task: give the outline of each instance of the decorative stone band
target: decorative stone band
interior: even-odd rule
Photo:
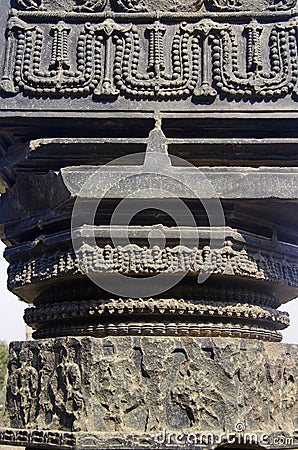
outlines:
[[[34,338],[89,334],[95,336],[120,335],[134,334],[139,335],[167,335],[222,336],[252,338],[277,341],[281,340],[281,335],[274,330],[286,328],[289,324],[288,314],[268,308],[246,304],[227,304],[216,302],[195,304],[184,300],[166,299],[135,300],[129,299],[127,300],[112,300],[101,303],[97,301],[70,302],[27,309],[25,313],[25,322],[36,330],[33,335]]]
[[[16,0],[16,6],[22,10],[27,11],[39,11],[46,15],[50,11],[73,11],[77,13],[94,13],[102,11],[108,6],[113,10],[117,11],[121,11],[129,13],[138,13],[150,11],[156,11],[189,12],[199,11],[202,8],[203,0],[177,0],[173,3],[163,0],[104,0],[72,0],[65,3],[54,0]],[[266,10],[271,11],[287,10],[296,6],[296,0],[262,0],[256,3],[246,0],[239,0],[235,2],[232,0],[208,0],[206,3],[207,9],[222,11],[246,11],[252,9],[258,11]]]
[[[243,289],[238,286],[229,288],[224,285],[215,286],[205,284],[201,286],[190,287],[187,291],[185,284],[180,288],[175,289],[176,294],[173,298],[164,300],[159,298],[159,307],[162,311],[168,308],[176,308],[179,314],[186,310],[191,312],[196,305],[206,304],[210,305],[247,304],[259,306],[263,308],[276,309],[280,306],[280,302],[272,295],[253,289]],[[141,308],[148,307],[148,310],[153,311],[155,307],[155,303],[156,299],[141,299],[135,300],[127,299],[121,299],[117,300],[103,297],[98,300],[98,291],[97,286],[73,285],[64,287],[48,288],[43,290],[41,295],[36,298],[34,302],[35,306],[42,306],[47,307],[56,304],[57,306],[61,304],[69,305],[70,302],[77,304],[79,299],[83,299],[78,304],[82,305],[86,302],[90,304],[95,301],[96,307],[102,306],[104,309],[111,301],[114,306],[119,303],[120,313],[122,305],[132,313],[136,300]],[[181,288],[183,293],[180,297]],[[184,293],[183,300],[181,299]]]
[[[81,432],[77,433],[70,433],[59,431],[43,431],[19,429],[6,429],[0,431],[0,444],[5,445],[21,446],[25,444],[32,445],[32,449],[41,445],[44,450],[58,449],[72,450],[76,449],[83,450],[93,450],[122,448],[134,450],[142,450],[146,448],[158,449],[169,448],[168,443],[168,439],[170,439],[171,449],[177,450],[181,450],[181,432],[175,433],[178,437],[177,442],[171,443],[171,440],[175,441],[175,434],[170,428],[169,430],[163,429],[160,433],[152,434],[147,433],[139,434],[130,432],[126,434],[122,432],[112,433],[100,433],[96,432],[86,433]],[[189,432],[189,439],[191,443],[191,448],[202,450],[206,448],[205,442],[213,435],[209,430],[201,430],[197,435],[193,432]],[[293,444],[292,449],[298,448],[298,432],[293,435],[283,432],[276,432],[275,435],[279,437],[280,441],[288,442]],[[265,433],[255,431],[251,434],[253,443],[261,442],[264,438]],[[228,443],[228,434],[224,439],[225,433],[219,433],[223,436],[222,443]],[[217,444],[207,446],[211,450],[218,448]],[[217,436],[216,430],[214,433],[214,441]],[[165,442],[161,442],[164,438]]]
[[[5,445],[21,446],[26,445],[32,445],[36,447],[43,444],[43,448],[61,448],[61,446],[66,449],[73,449],[77,442],[77,436],[73,433],[57,431],[40,431],[36,430],[16,429],[6,429],[4,430],[0,430],[0,444]]]
[[[288,313],[284,313],[270,308],[264,308],[255,305],[245,304],[215,302],[201,303],[195,303],[190,301],[171,299],[117,299],[105,301],[88,301],[68,302],[46,305],[28,309],[25,312],[25,320],[28,325],[36,329],[44,323],[48,323],[56,321],[72,320],[76,318],[82,320],[87,319],[114,316],[129,316],[138,314],[154,316],[163,315],[174,315],[177,317],[190,316],[195,317],[232,318],[242,320],[243,322],[251,320],[260,321],[271,321],[274,328],[286,328],[289,324],[289,318]]]
[[[152,248],[142,247],[132,244],[122,247],[112,248],[109,244],[102,248],[83,245],[76,255],[73,250],[46,254],[23,261],[12,262],[9,269],[9,287],[12,291],[17,288],[28,286],[33,284],[68,276],[86,273],[117,273],[125,275],[137,275],[148,276],[161,273],[172,274],[182,272],[194,275],[203,270],[204,272],[217,275],[231,275],[266,281],[288,286],[297,287],[298,271],[298,265],[297,260],[294,256],[284,255],[266,250],[260,250],[243,246],[240,250],[238,242],[235,250],[232,241],[227,241],[221,249],[211,249],[207,246],[201,249],[178,246],[171,248],[162,249],[156,246]],[[293,298],[298,294],[293,291]]]
[[[265,23],[245,19],[247,24],[224,23],[203,16],[197,23],[177,23],[177,17],[173,24],[163,23],[154,14],[149,21],[149,26],[141,23],[138,14],[130,17],[131,23],[116,21],[105,16],[89,18],[90,22],[84,16],[67,19],[64,14],[60,20],[50,14],[39,17],[39,13],[33,11],[24,22],[21,12],[14,11],[15,16],[10,17],[8,24],[6,56],[2,86],[5,95],[16,95],[21,93],[39,98],[82,98],[91,96],[95,99],[109,97],[120,97],[132,100],[161,101],[193,99],[197,102],[213,101],[216,97],[247,101],[253,99],[260,101],[268,99],[280,99],[291,95],[296,99],[298,70],[297,49],[297,17],[285,17],[285,22],[268,24],[268,15],[264,15]],[[240,51],[243,38],[246,52]],[[189,16],[188,21],[193,21],[197,18]]]
[[[228,322],[220,323],[211,322],[207,323],[164,323],[130,322],[103,324],[104,323],[92,323],[88,322],[84,324],[81,323],[77,324],[68,322],[67,324],[58,324],[40,329],[32,334],[35,339],[40,339],[71,336],[91,336],[95,337],[122,336],[140,336],[171,336],[218,337],[223,337],[253,339],[275,342],[280,342],[282,339],[282,334],[275,330],[270,330],[265,327],[254,325],[248,325],[241,323]]]

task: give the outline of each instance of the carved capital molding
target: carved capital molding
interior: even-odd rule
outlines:
[[[79,259],[72,250],[34,257],[26,261],[12,262],[9,269],[9,286],[12,290],[24,286],[66,276],[93,272],[98,273],[118,273],[126,275],[139,275],[148,276],[160,273],[174,274],[180,272],[191,275],[197,274],[201,271],[216,275],[237,276],[244,277],[292,286],[297,286],[297,277],[298,267],[296,258],[270,252],[247,248],[244,244],[241,249],[234,249],[233,241],[227,241],[224,247],[217,249],[211,249],[207,246],[201,249],[178,246],[171,248],[162,249],[157,246],[151,248],[141,247],[135,244],[114,248],[109,245],[102,247],[92,247],[84,244],[77,253]]]

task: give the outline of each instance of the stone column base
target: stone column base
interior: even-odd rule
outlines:
[[[240,449],[240,444],[258,444],[266,448],[298,448],[298,346],[249,340],[221,338],[169,337],[130,337],[97,338],[76,337],[12,343],[10,350],[9,373],[6,412],[7,428],[0,431],[0,443],[7,445],[22,445],[28,448],[59,449],[95,449],[182,448],[187,447],[216,449],[220,444],[235,443]]]

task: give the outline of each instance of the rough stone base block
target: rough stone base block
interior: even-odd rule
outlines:
[[[217,448],[219,444],[230,442],[257,442],[267,448],[298,448],[298,346],[238,339],[216,338],[135,337],[131,336],[99,339],[86,337],[78,338],[61,338],[11,344],[10,355],[6,415],[8,427],[0,432],[0,443],[8,445],[23,445],[32,448],[56,449],[149,448]],[[276,445],[275,439],[279,439],[280,445]]]

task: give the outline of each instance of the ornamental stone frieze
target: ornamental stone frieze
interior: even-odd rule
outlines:
[[[12,6],[6,24],[6,38],[2,37],[5,50],[4,67],[1,84],[2,93],[9,98],[19,95],[44,100],[44,105],[55,104],[59,110],[61,105],[71,105],[70,100],[77,99],[76,103],[81,108],[90,103],[95,110],[105,98],[131,109],[136,101],[141,101],[146,111],[158,99],[164,109],[177,109],[208,103],[217,103],[223,99],[228,109],[230,101],[245,103],[284,100],[295,102],[297,94],[297,24],[296,1],[229,2],[208,0],[204,5],[199,1],[132,1],[116,0],[109,4],[105,1],[67,2],[18,0]],[[15,100],[9,99],[7,105],[16,105]],[[69,100],[61,103],[60,98]]]

